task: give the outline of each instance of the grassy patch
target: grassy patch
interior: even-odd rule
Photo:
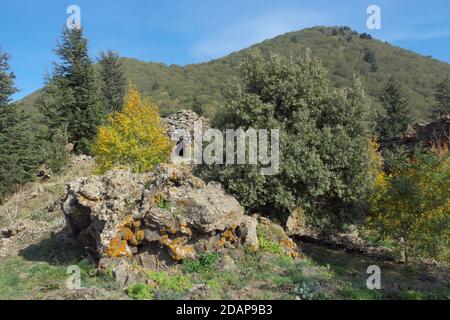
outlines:
[[[40,209],[31,213],[30,218],[31,220],[35,221],[39,221],[52,222],[55,218],[55,216],[51,214],[53,213],[48,212],[48,210],[44,209]]]
[[[150,271],[146,274],[150,280],[154,281],[155,289],[169,290],[173,291],[177,291],[181,292],[189,290],[192,286],[191,278],[183,274],[172,274],[162,271]]]
[[[353,284],[349,282],[345,282],[342,286],[341,292],[343,297],[343,298],[347,299],[356,300],[375,300],[382,299],[383,297],[382,293],[380,291],[376,290],[371,290],[366,287],[361,287],[363,286],[357,287],[353,285]]]
[[[72,265],[78,266],[80,270],[81,288],[103,288],[113,291],[118,289],[118,286],[113,279],[104,275],[98,275],[94,266],[86,259],[80,258],[79,260],[60,264],[56,264],[45,261],[29,261],[19,256],[0,261],[0,300],[7,299],[38,299],[43,298],[46,294],[60,290],[67,290],[66,282],[71,274],[67,272],[67,268]]]
[[[188,259],[183,262],[183,267],[186,272],[191,273],[205,273],[212,272],[220,257],[219,253],[211,252],[204,252],[199,255],[198,259]]]
[[[404,300],[423,300],[424,298],[424,294],[418,291],[412,290],[407,290],[401,294],[401,298]]]

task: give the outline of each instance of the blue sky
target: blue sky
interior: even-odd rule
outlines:
[[[42,86],[44,73],[51,70],[51,63],[55,58],[53,50],[68,16],[65,9],[73,3],[81,8],[81,23],[90,42],[90,53],[93,58],[102,50],[110,48],[119,52],[122,56],[133,57],[141,60],[163,62],[169,64],[185,64],[201,62],[222,56],[283,33],[317,25],[347,25],[360,32],[369,32],[375,37],[405,48],[445,61],[450,62],[450,0],[429,0],[425,1],[409,0],[347,0],[333,1],[317,0],[313,1],[287,0],[268,1],[256,0],[168,0],[164,1],[148,0],[117,1],[113,0],[70,0],[2,0],[0,4],[0,46],[12,56],[11,65],[17,77],[16,83],[21,91],[14,98],[19,99]],[[382,29],[369,31],[366,26],[367,15],[366,10],[371,3],[380,6]]]

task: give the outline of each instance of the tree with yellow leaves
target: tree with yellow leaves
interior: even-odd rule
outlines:
[[[412,158],[405,161],[401,161],[391,168],[389,173],[380,172],[376,180],[376,191],[370,199],[372,214],[369,219],[369,225],[375,229],[383,239],[391,240],[399,250],[405,262],[408,263],[410,257],[431,258],[446,262],[450,257],[450,157],[448,153],[439,155],[431,153],[416,151]]]
[[[147,98],[142,98],[134,85],[130,85],[130,89],[125,98],[122,111],[111,114],[106,125],[99,128],[98,134],[91,149],[96,159],[99,173],[103,173],[115,166],[122,165],[127,166],[134,172],[141,172],[152,170],[156,165],[169,159],[172,146],[169,138],[165,135],[165,131],[161,123],[158,107]]]

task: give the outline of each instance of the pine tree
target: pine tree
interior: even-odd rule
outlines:
[[[408,103],[408,97],[403,93],[399,83],[391,76],[387,84],[383,90],[380,99],[385,109],[385,114],[378,119],[378,124],[377,129],[382,147],[386,148],[392,145],[393,140],[405,133],[412,120]]]
[[[15,125],[17,120],[15,116],[14,109],[11,104],[11,95],[15,93],[17,90],[14,86],[14,79],[15,77],[13,73],[9,71],[9,55],[6,53],[0,52],[0,195],[3,195],[8,192],[11,187],[14,183],[10,172],[11,167],[14,162],[11,153],[11,127]]]
[[[367,47],[364,50],[364,58],[363,56],[364,61],[370,64],[370,68],[371,72],[376,72],[378,71],[378,67],[375,53],[371,48]]]
[[[109,50],[106,52],[101,52],[99,61],[100,67],[101,89],[104,107],[107,113],[117,112],[122,110],[126,88],[126,77],[123,71],[121,62],[118,54],[113,51]]]
[[[11,103],[11,95],[18,91],[14,86],[15,75],[10,70],[8,54],[0,52],[0,197],[12,191],[13,186],[29,181],[33,178],[39,159],[38,147],[32,133],[26,127],[26,117],[24,111],[19,111],[14,103]]]
[[[192,110],[200,116],[204,115],[204,111],[203,108],[196,95],[194,95],[192,103]]]
[[[10,67],[9,66],[9,62],[10,56],[6,53],[0,51],[0,107],[4,107],[8,105],[11,101],[11,95],[18,91],[14,86],[14,81],[15,77],[14,73],[9,71]]]
[[[46,117],[50,135],[47,140],[51,140],[52,136],[56,130],[66,127],[69,140],[74,144],[75,153],[89,153],[91,143],[97,133],[97,129],[104,119],[104,113],[101,101],[99,87],[92,61],[89,57],[88,52],[87,41],[83,36],[83,29],[71,29],[65,28],[62,37],[55,51],[59,57],[60,61],[54,63],[54,69],[52,75],[48,77],[44,93],[39,102],[42,112]]]
[[[449,115],[450,113],[450,85],[448,77],[445,77],[445,78],[441,83],[437,84],[435,88],[436,88],[435,99],[437,103],[434,107],[433,110],[433,114],[435,117],[439,117],[439,118],[445,115]]]

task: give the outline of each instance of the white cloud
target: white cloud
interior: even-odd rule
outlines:
[[[209,59],[216,58],[247,47],[251,45],[284,33],[301,29],[312,26],[318,25],[329,24],[329,20],[327,21],[323,15],[312,11],[276,11],[246,21],[242,21],[236,24],[208,32],[207,38],[202,39],[193,46],[190,53],[197,59]]]

